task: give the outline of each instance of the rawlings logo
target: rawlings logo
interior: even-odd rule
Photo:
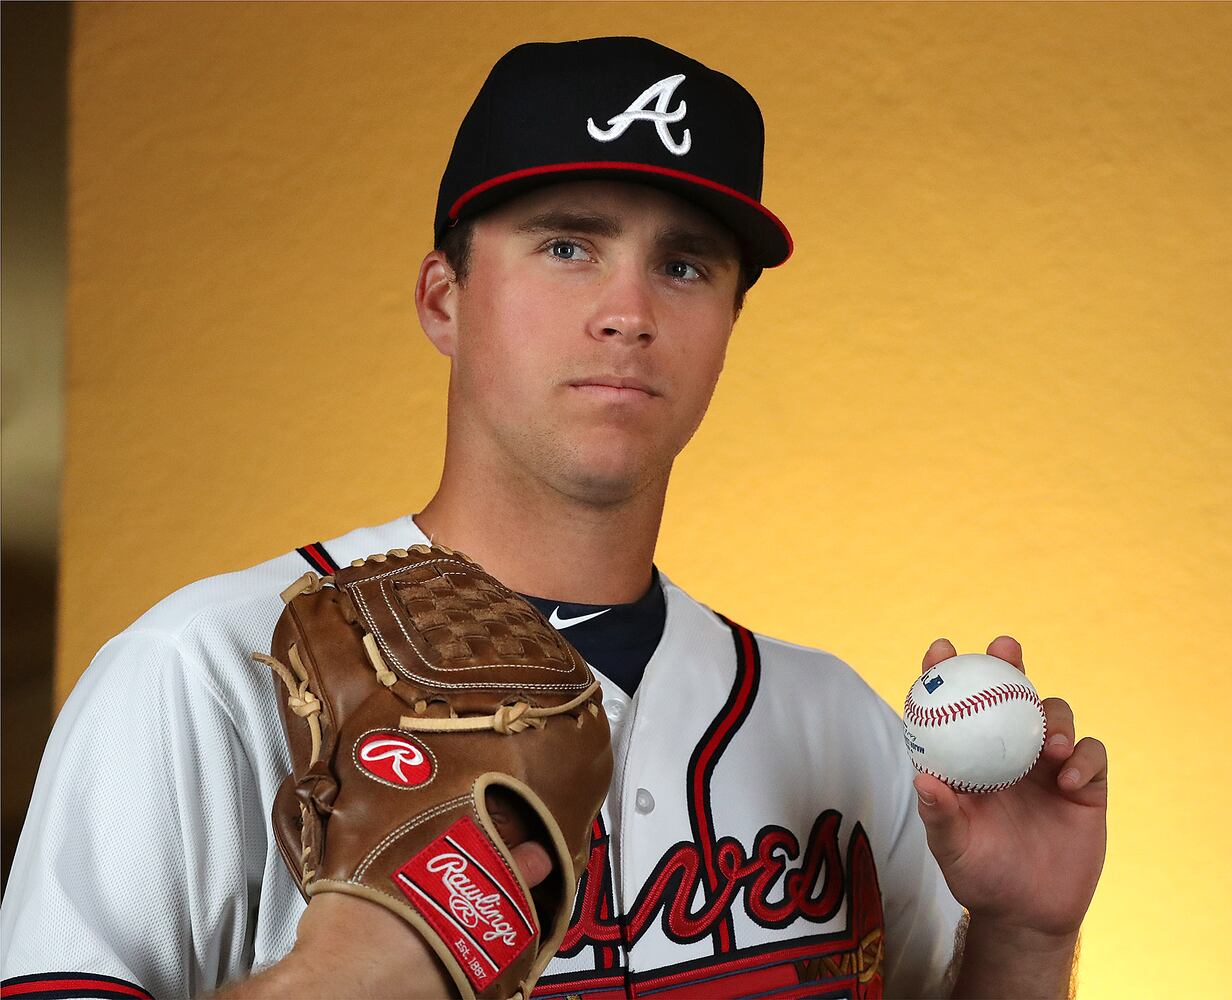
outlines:
[[[437,855],[426,863],[427,872],[440,875],[442,884],[449,892],[449,910],[469,929],[474,929],[484,922],[489,928],[481,934],[485,943],[499,939],[511,947],[517,943],[518,933],[501,909],[502,899],[498,892],[485,893],[466,873],[468,866],[467,860],[457,853]]]
[[[433,776],[435,770],[420,744],[408,736],[390,732],[367,733],[356,743],[355,756],[357,765],[368,774],[385,783],[400,787],[412,788],[426,784]]]
[[[392,879],[413,907],[438,934],[477,991],[486,987],[522,954],[537,933],[532,910],[508,864],[488,838],[469,816],[464,816],[393,873]]]
[[[680,141],[674,140],[667,126],[682,120],[688,108],[683,98],[674,109],[668,111],[668,105],[676,89],[685,78],[684,73],[662,79],[653,84],[641,93],[626,110],[611,117],[607,123],[611,127],[605,130],[598,127],[593,118],[587,118],[587,130],[591,137],[602,142],[609,142],[619,138],[636,121],[647,121],[653,123],[659,138],[669,152],[679,156],[686,155],[691,147],[691,131],[686,128]],[[652,111],[648,106],[652,99],[655,103]]]

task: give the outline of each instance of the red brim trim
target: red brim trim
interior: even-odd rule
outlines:
[[[463,206],[477,195],[504,184],[526,178],[551,174],[590,170],[620,170],[655,174],[705,187],[735,199],[756,210],[776,227],[787,244],[787,253],[782,262],[791,256],[794,246],[790,233],[778,217],[758,201],[738,190],[692,173],[654,165],[620,161],[582,161],[578,162],[552,164],[522,169],[491,178],[473,187],[460,196],[449,209],[448,216],[451,221],[456,221]]]

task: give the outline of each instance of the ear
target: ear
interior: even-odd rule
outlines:
[[[457,315],[457,286],[454,274],[442,252],[435,249],[426,255],[421,265],[415,289],[415,301],[420,323],[426,335],[440,353],[451,357],[454,351]]]

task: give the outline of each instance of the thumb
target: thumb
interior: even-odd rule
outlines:
[[[931,775],[920,773],[914,780],[918,801],[918,812],[924,824],[928,846],[943,871],[956,861],[966,851],[969,838],[969,820],[961,808],[958,794],[943,782]]]

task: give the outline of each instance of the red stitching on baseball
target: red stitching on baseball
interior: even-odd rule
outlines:
[[[918,772],[929,774],[944,782],[955,790],[970,793],[984,793],[1002,790],[1015,782],[1009,781],[993,784],[974,784],[955,779],[948,779],[932,769],[923,767],[913,760],[913,765]]]
[[[916,725],[944,725],[977,713],[985,708],[1011,700],[1024,700],[1036,706],[1046,724],[1046,717],[1040,700],[1037,695],[1023,684],[1000,684],[945,706],[920,706],[909,691],[904,707],[904,718]]]

